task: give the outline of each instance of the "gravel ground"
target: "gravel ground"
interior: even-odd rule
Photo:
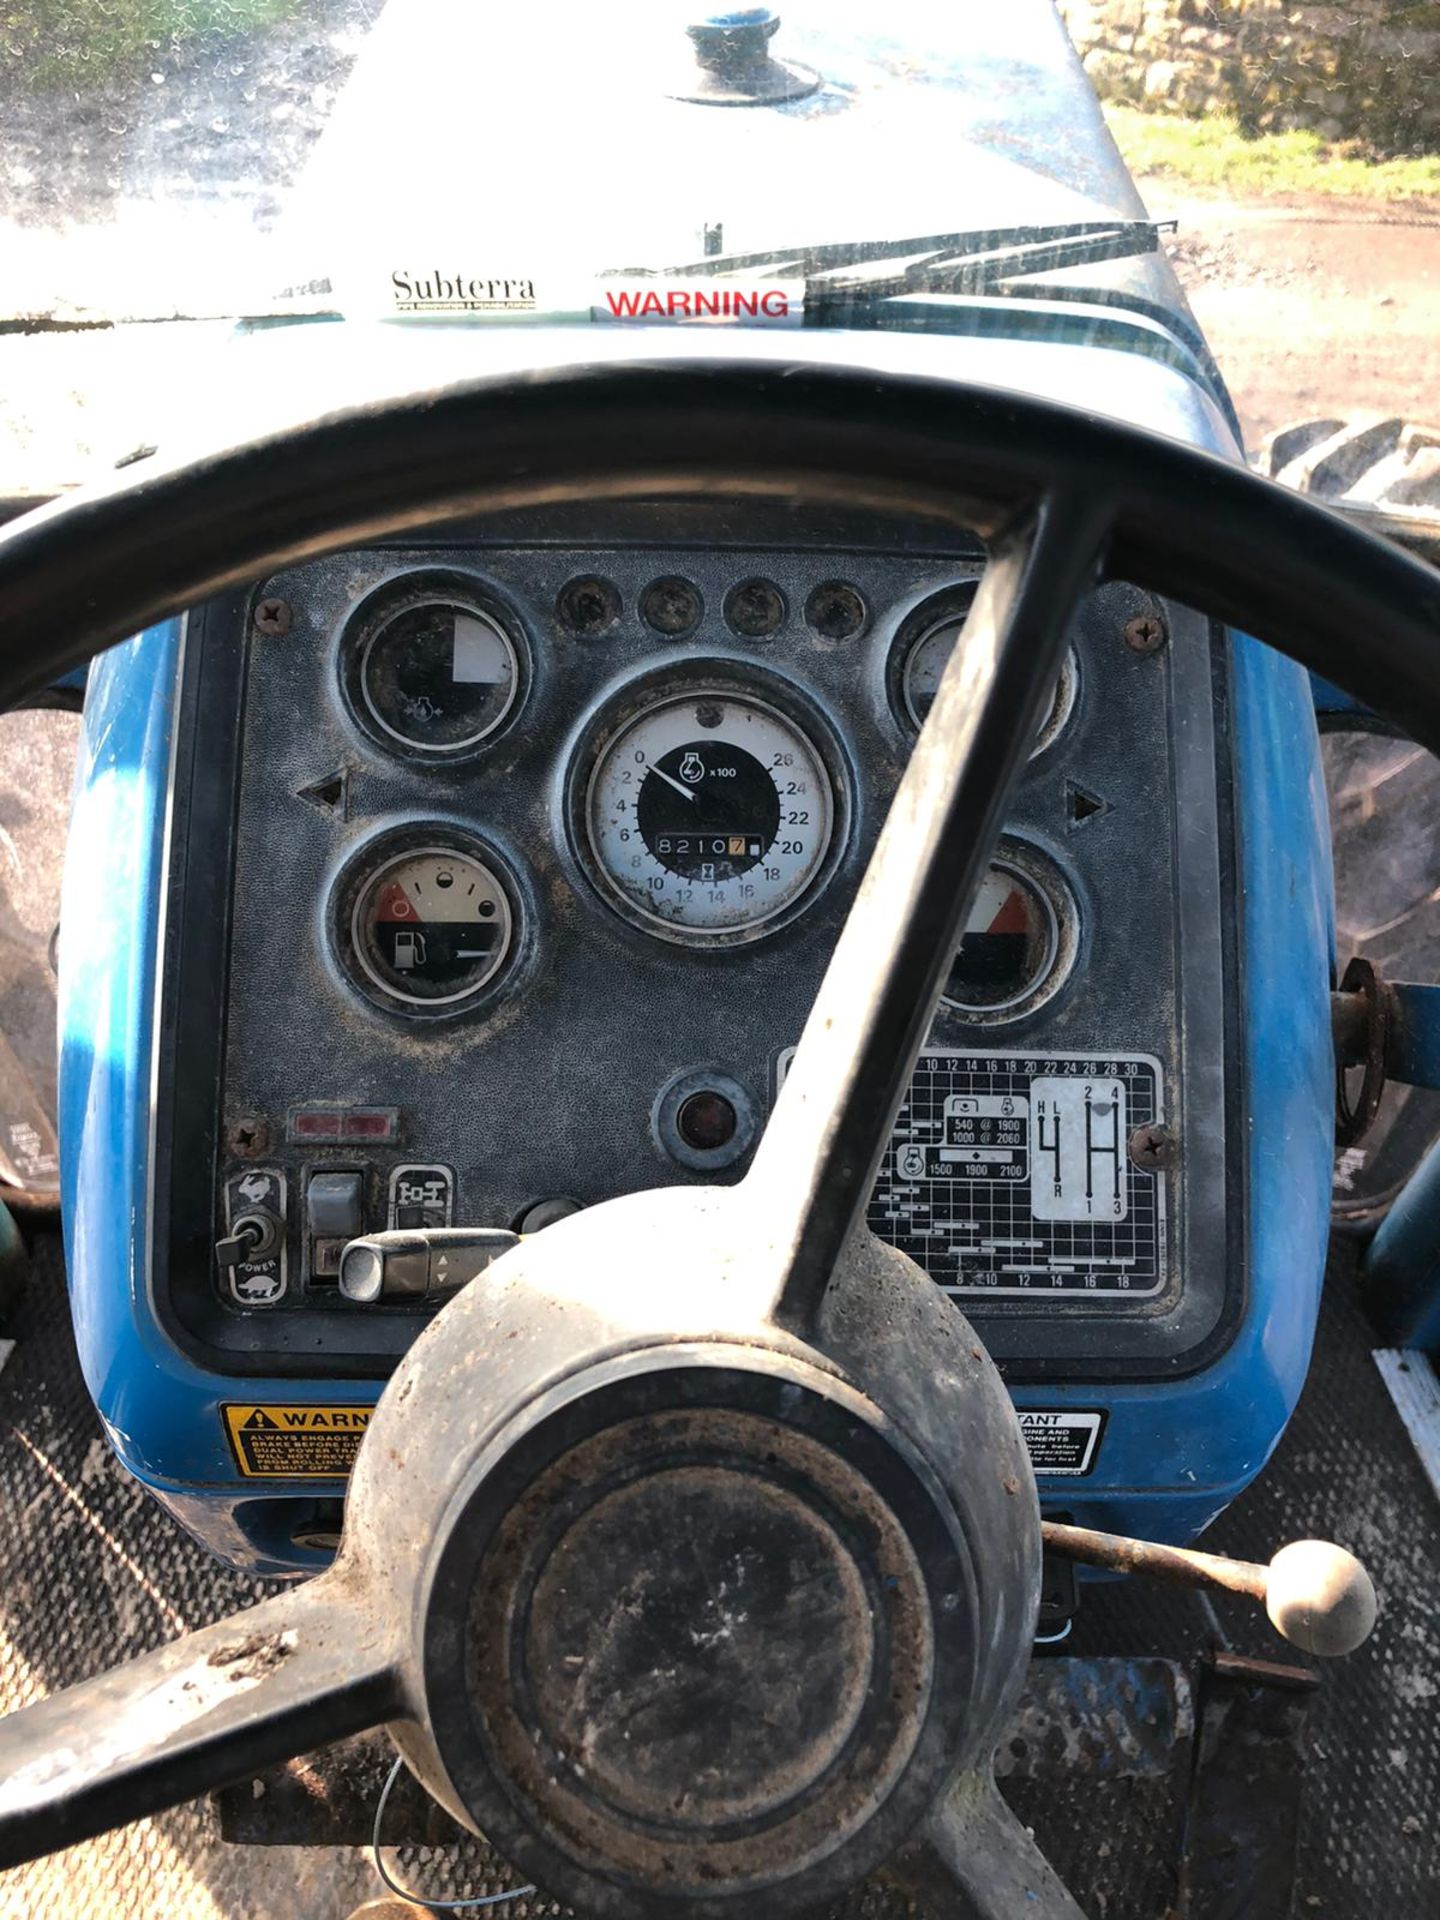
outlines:
[[[1141,188],[1154,215],[1180,220],[1170,251],[1179,277],[1236,400],[1249,445],[1281,426],[1316,416],[1378,412],[1425,420],[1440,415],[1440,207],[1390,214],[1372,205],[1327,201],[1278,205],[1178,198],[1164,181],[1141,181]]]
[[[294,178],[384,0],[309,0],[302,14],[284,24],[241,36],[210,36],[176,47],[159,48],[142,72],[80,92],[70,89],[33,90],[0,68],[0,111],[5,129],[0,151],[0,208],[21,227],[50,226],[58,222],[101,223],[124,195],[207,197],[217,193],[242,208],[261,229],[274,224],[284,187]]]

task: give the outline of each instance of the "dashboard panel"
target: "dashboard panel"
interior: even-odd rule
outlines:
[[[647,1186],[742,1177],[983,564],[936,529],[715,504],[558,511],[308,563],[192,615],[182,671],[157,1125],[156,1303],[173,1339],[224,1374],[383,1375],[423,1322],[424,1308],[345,1298],[338,1251],[359,1232],[443,1224],[536,1230],[565,1211]],[[1202,1366],[1243,1303],[1242,1214],[1225,1038],[1233,1007],[1233,873],[1226,649],[1198,617],[1112,584],[1087,600],[882,1168],[869,1219],[960,1301],[1013,1381],[1146,1378]]]

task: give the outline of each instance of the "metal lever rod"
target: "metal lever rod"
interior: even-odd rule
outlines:
[[[1331,1543],[1312,1540],[1296,1542],[1279,1550],[1267,1565],[1053,1522],[1042,1522],[1043,1546],[1052,1554],[1111,1571],[1140,1574],[1180,1586],[1234,1592],[1262,1602],[1272,1623],[1286,1640],[1317,1656],[1333,1657],[1354,1651],[1369,1636],[1379,1610],[1373,1585],[1363,1565],[1347,1551]]]

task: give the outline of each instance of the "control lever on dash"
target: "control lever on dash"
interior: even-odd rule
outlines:
[[[516,1233],[495,1227],[383,1231],[350,1241],[342,1253],[337,1284],[341,1295],[355,1304],[438,1301],[449,1297],[519,1242]]]

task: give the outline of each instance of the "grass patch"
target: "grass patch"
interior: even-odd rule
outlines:
[[[0,0],[0,77],[10,76],[35,89],[62,87],[87,91],[130,79],[154,66],[155,61],[210,36],[242,33],[271,24],[301,11],[305,0]]]
[[[1105,117],[1130,171],[1137,176],[1163,176],[1193,187],[1247,198],[1283,194],[1373,199],[1391,202],[1440,196],[1440,155],[1390,159],[1370,159],[1358,142],[1329,143],[1313,132],[1300,130],[1245,136],[1232,119],[1219,115],[1200,120],[1144,111],[1117,102],[1104,104]]]

